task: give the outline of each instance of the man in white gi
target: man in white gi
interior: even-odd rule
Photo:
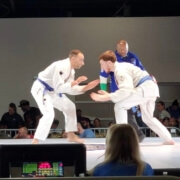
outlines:
[[[34,138],[32,142],[33,144],[37,144],[41,140],[45,140],[47,137],[53,121],[55,116],[54,107],[63,112],[65,119],[65,130],[67,133],[67,137],[69,141],[78,142],[84,142],[79,137],[74,134],[77,130],[77,125],[76,110],[75,105],[65,94],[75,95],[82,94],[87,91],[93,88],[100,83],[98,79],[91,82],[86,85],[78,85],[83,81],[87,80],[87,77],[81,76],[75,80],[74,79],[75,73],[74,69],[80,69],[84,64],[84,57],[83,53],[79,50],[73,50],[69,53],[69,57],[66,59],[57,61],[53,63],[49,66],[43,71],[38,74],[38,78],[34,83],[32,87],[31,92],[38,105],[40,110],[43,115],[39,122],[38,126],[35,133]]]
[[[157,119],[153,117],[153,113],[155,108],[155,101],[158,96],[159,98],[159,90],[157,85],[153,78],[145,71],[141,70],[140,68],[133,65],[129,63],[118,63],[115,56],[114,52],[109,50],[110,51],[106,51],[100,55],[99,59],[101,67],[104,71],[109,72],[111,71],[114,72],[115,78],[118,88],[118,90],[112,93],[107,92],[99,89],[98,93],[91,93],[91,98],[96,101],[100,101],[102,102],[111,100],[115,103],[115,107],[114,107],[116,122],[119,124],[123,123],[127,123],[127,109],[137,105],[140,105],[141,112],[143,121],[160,137],[165,140],[163,144],[173,145],[174,143],[171,136],[169,132]]]

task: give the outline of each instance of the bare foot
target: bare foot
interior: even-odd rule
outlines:
[[[38,144],[39,142],[39,140],[35,138],[34,140],[33,138],[32,144]]]
[[[163,145],[174,145],[176,143],[172,140],[167,141],[163,142]]]
[[[84,140],[81,139],[72,132],[68,132],[67,134],[67,138],[69,142],[75,142],[80,143],[84,143]]]

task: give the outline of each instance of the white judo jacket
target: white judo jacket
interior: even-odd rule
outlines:
[[[82,90],[84,86],[74,85],[76,86],[71,87],[71,82],[73,82],[75,77],[75,70],[71,68],[71,65],[70,60],[68,57],[67,59],[61,60],[54,62],[50,65],[43,71],[38,74],[38,78],[43,81],[47,83],[48,85],[54,89],[54,93],[66,93],[72,95],[76,95],[84,93],[82,91]]]
[[[136,93],[137,84],[139,83],[142,78],[149,75],[147,71],[144,71],[137,67],[129,63],[124,63],[126,62],[121,63],[115,62],[115,67],[114,74],[115,78],[118,88],[118,90],[113,93],[110,94],[111,100],[115,103],[119,102],[119,101],[123,100],[128,97],[134,93]],[[146,81],[137,87],[142,87],[144,97],[159,97],[159,89],[157,85],[154,81],[150,80],[146,80]]]

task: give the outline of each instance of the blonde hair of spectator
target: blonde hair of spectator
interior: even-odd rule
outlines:
[[[107,163],[112,162],[126,164],[134,164],[134,162],[137,166],[136,176],[142,176],[143,171],[145,166],[145,164],[141,159],[139,147],[139,143],[138,138],[134,129],[131,125],[127,124],[115,124],[110,127],[109,127],[106,138],[106,142],[105,159],[101,164],[100,162],[101,165]],[[89,171],[89,174],[92,175],[94,170],[94,167],[93,169]]]
[[[132,163],[138,164],[137,165],[137,170],[136,175],[138,176],[142,175],[144,168],[144,163],[141,159],[139,147],[139,143],[138,138],[134,129],[131,125],[125,124],[114,124],[116,125],[112,125],[108,130],[106,138],[106,144],[105,159],[104,163],[111,162],[117,162],[125,164]]]

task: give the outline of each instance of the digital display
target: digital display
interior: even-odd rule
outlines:
[[[61,162],[54,162],[45,161],[41,162],[23,162],[22,173],[22,177],[60,177],[64,176],[64,172],[63,163]]]

